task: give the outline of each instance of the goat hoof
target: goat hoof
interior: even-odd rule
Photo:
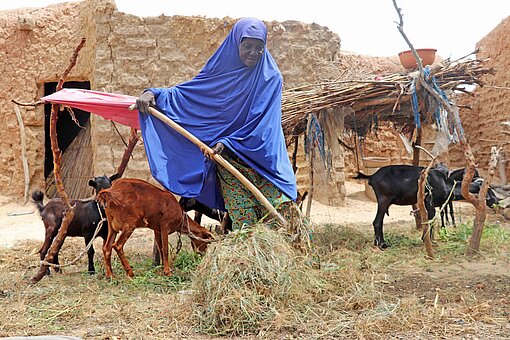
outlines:
[[[384,250],[390,247],[389,246],[386,242],[380,242],[374,241],[374,245],[378,247],[379,249]]]

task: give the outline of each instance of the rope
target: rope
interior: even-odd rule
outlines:
[[[417,128],[421,128],[421,124],[419,112],[419,107],[417,94],[416,89],[416,84],[417,76],[415,76],[412,81],[410,89],[411,93],[411,99],[412,107],[414,115],[414,121],[415,125]]]
[[[315,115],[316,114],[310,114],[310,123],[311,127],[308,131],[307,137],[304,142],[305,142],[305,150],[308,154],[309,147],[308,149],[308,145],[310,142],[312,147],[315,147],[315,142],[317,142],[317,147],[321,156],[321,158],[326,166],[326,158],[325,153],[326,155],[325,147],[324,134],[319,122]]]
[[[91,240],[86,246],[84,250],[72,261],[68,263],[64,264],[58,264],[50,263],[44,260],[39,261],[43,265],[45,265],[50,266],[56,268],[61,268],[69,266],[75,264],[84,254],[88,252],[99,232],[102,226],[104,221],[107,219],[103,216],[99,205],[96,200],[96,203],[99,213],[101,219],[98,224],[94,232],[93,236]],[[55,240],[53,238],[52,245]]]
[[[192,233],[189,227],[189,223],[187,214],[183,210],[183,219],[181,225],[181,230],[179,231],[180,235],[183,231],[183,228],[185,224],[186,226],[186,234],[192,239],[200,241],[206,243],[211,243],[217,241],[214,239],[203,239],[199,237]]]

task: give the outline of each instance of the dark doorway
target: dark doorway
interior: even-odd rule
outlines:
[[[67,108],[63,111],[59,112],[57,123],[57,140],[60,149],[63,155],[71,143],[82,129],[73,120]],[[45,116],[45,158],[44,175],[46,179],[51,172],[53,169],[53,154],[51,149],[50,126],[51,104],[44,104]],[[77,109],[73,109],[74,114],[79,123],[83,128],[90,119],[90,113],[88,112]],[[63,86],[65,88],[71,88],[90,89],[90,81],[84,82],[65,82]],[[57,84],[57,82],[52,82],[50,83],[45,83],[44,95],[46,96],[55,93]]]
[[[90,113],[77,109],[72,110],[79,125],[75,123],[69,109],[67,108],[58,113],[56,130],[58,146],[62,153],[61,174],[66,193],[71,198],[79,198],[88,197],[91,191],[87,184],[92,175],[92,150],[90,140]],[[46,195],[51,198],[56,197],[57,193],[54,181],[55,180],[53,172],[54,167],[53,160],[53,155],[51,147],[50,128],[51,104],[45,104],[45,155],[44,174],[46,181]],[[90,89],[90,81],[78,82],[71,81],[64,83],[64,88],[69,88]],[[57,84],[55,81],[51,83],[45,83],[45,95],[49,95],[55,92]]]

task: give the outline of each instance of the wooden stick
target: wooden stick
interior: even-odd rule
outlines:
[[[415,127],[416,136],[416,140],[414,141],[413,142],[413,158],[412,165],[415,166],[419,166],[420,160],[420,151],[422,139],[422,128]],[[413,213],[415,220],[416,229],[423,230],[422,222],[421,213]],[[418,204],[413,204],[412,206],[413,212],[419,211],[419,209]]]
[[[422,239],[424,243],[427,255],[430,259],[434,259],[434,254],[433,250],[430,230],[431,230],[429,223],[433,222],[428,220],[428,216],[427,211],[425,205],[425,186],[429,171],[433,164],[437,156],[432,156],[427,150],[420,146],[415,146],[415,147],[424,151],[432,158],[430,162],[426,168],[422,172],[420,176],[418,184],[417,203],[420,213],[420,217],[422,221],[428,221],[426,222],[422,222],[423,229],[422,230]]]
[[[64,216],[60,228],[49,249],[44,259],[41,263],[39,270],[32,278],[30,283],[37,283],[44,277],[49,267],[46,263],[52,263],[55,255],[63,243],[67,234],[67,229],[75,214],[75,206],[71,206],[63,184],[60,167],[62,159],[62,155],[58,145],[56,126],[57,125],[58,113],[60,105],[53,103],[50,116],[50,134],[51,144],[54,160],[54,168],[55,184],[59,194],[64,203],[65,209],[63,215]],[[63,87],[63,85],[67,76],[76,63],[79,52],[83,47],[87,39],[83,38],[76,48],[66,69],[62,74],[57,84],[56,91],[60,91]]]
[[[129,159],[132,154],[132,152],[137,143],[139,139],[137,134],[137,130],[133,128],[131,128],[131,132],[129,141],[127,145],[120,164],[118,168],[117,169],[117,173],[121,178],[129,161]]]
[[[486,197],[488,189],[494,175],[495,169],[498,163],[501,148],[496,148],[494,145],[491,149],[491,156],[488,171],[488,175],[485,179],[480,190],[478,199],[479,203],[483,208],[480,212],[476,214],[474,223],[473,224],[473,231],[468,244],[467,255],[473,256],[479,252],[480,244],[481,239],[484,226],[484,222],[486,218]]]
[[[236,177],[248,190],[252,192],[259,202],[275,217],[285,226],[287,225],[287,221],[283,218],[267,199],[260,191],[257,187],[256,187],[241,173],[220,155],[214,154],[213,150],[199,139],[176,123],[165,115],[153,108],[149,106],[149,113],[162,121],[196,145],[203,151],[207,151],[212,157],[214,161],[215,161],[224,167]],[[135,103],[128,108],[131,110],[137,109]]]
[[[309,182],[310,180],[309,188],[309,192],[306,210],[305,216],[308,220],[310,217],[311,207],[313,198],[314,190],[314,169],[313,165],[315,154],[315,150],[314,139],[308,143],[309,163]],[[306,133],[305,139],[310,135],[312,116],[311,112],[308,117],[308,121]]]
[[[23,121],[19,108],[16,104],[14,107],[16,115],[19,125],[20,129],[21,149],[22,164],[23,166],[25,183],[24,198],[24,203],[26,204],[28,199],[29,181],[30,183],[29,170],[28,163],[26,155],[26,138],[25,129]]]

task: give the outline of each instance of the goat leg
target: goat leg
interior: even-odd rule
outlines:
[[[95,274],[94,259],[95,251],[93,246],[92,244],[87,252],[88,258],[88,273],[92,275],[93,274]],[[87,247],[90,242],[92,241],[92,236],[94,235],[86,235],[86,237],[84,237],[85,241],[85,246]]]
[[[170,267],[169,255],[168,248],[168,234],[169,230],[167,226],[163,224],[160,231],[155,231],[155,239],[157,239],[157,233],[159,233],[159,237],[160,251],[163,264],[163,274],[166,276],[170,276],[172,275],[172,271]]]
[[[109,228],[107,240],[103,243],[103,253],[105,265],[105,276],[108,278],[113,278],[113,274],[111,262],[111,257],[113,245],[114,244],[117,233],[117,232],[110,228]]]
[[[126,228],[121,232],[119,237],[113,245],[113,247],[116,251],[119,258],[123,267],[126,272],[127,276],[131,278],[135,275],[124,252],[123,248],[126,242],[129,238],[133,232],[135,228],[128,228],[130,227]]]
[[[160,250],[158,246],[158,244],[155,236],[153,244],[152,260],[153,259],[152,263],[154,267],[156,267],[160,265],[161,261]]]

